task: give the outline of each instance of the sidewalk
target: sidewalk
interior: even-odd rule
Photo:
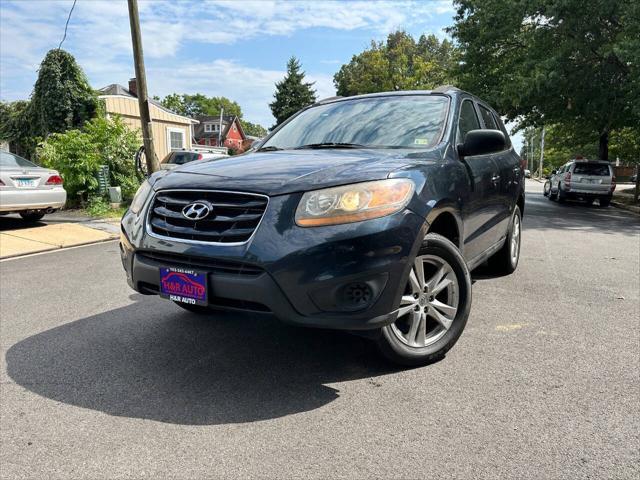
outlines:
[[[23,255],[106,241],[115,239],[119,237],[119,221],[101,221],[82,219],[76,219],[76,223],[71,223],[74,219],[52,216],[51,220],[45,217],[44,224],[27,228],[16,228],[0,231],[0,259],[5,259]]]

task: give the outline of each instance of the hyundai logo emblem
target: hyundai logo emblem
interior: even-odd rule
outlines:
[[[210,214],[212,210],[212,206],[207,202],[202,201],[198,201],[185,206],[182,210],[182,215],[186,218],[192,220],[202,220]]]

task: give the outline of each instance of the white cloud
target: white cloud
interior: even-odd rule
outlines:
[[[252,38],[289,35],[304,29],[319,28],[348,31],[364,28],[381,36],[398,27],[407,28],[415,24],[423,25],[435,15],[451,9],[449,0],[355,1],[227,1],[207,0],[202,2],[143,1],[139,2],[145,54],[152,93],[162,95],[172,92],[200,92],[211,95],[223,95],[240,102],[249,120],[269,125],[272,121],[267,105],[271,101],[275,82],[284,76],[284,71],[263,70],[227,60],[189,62],[189,44],[196,42],[217,46],[228,45]],[[18,1],[3,0],[0,9],[0,99],[27,98],[35,80],[39,63],[48,49],[57,48],[72,0],[44,1],[28,0]],[[80,0],[75,7],[64,46],[71,50],[91,80],[92,85],[99,87],[114,82],[124,83],[133,74],[131,43],[127,5],[125,1]],[[319,98],[335,95],[330,75],[316,73],[312,66],[305,65],[310,80],[314,81]]]

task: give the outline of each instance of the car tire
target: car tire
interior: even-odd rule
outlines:
[[[601,207],[607,207],[610,205],[611,199],[612,198],[602,198],[598,200]]]
[[[546,181],[543,187],[543,194],[545,197],[549,197],[550,195],[550,182],[548,181]]]
[[[557,197],[557,201],[560,203],[564,203],[566,199],[566,195],[563,191],[560,184],[558,186]]]
[[[466,262],[455,244],[441,235],[431,233],[426,236],[409,272],[405,289],[401,298],[398,310],[399,314],[394,323],[383,327],[377,341],[378,348],[385,357],[394,363],[407,366],[419,366],[428,364],[441,359],[456,342],[464,330],[470,311],[472,294],[471,285],[471,277]],[[422,281],[419,274],[422,264]]]
[[[211,310],[207,306],[199,305],[195,305],[179,302],[172,302],[177,306],[192,313],[195,313],[200,315],[204,315],[211,314]]]
[[[516,204],[509,226],[505,243],[497,253],[492,256],[490,263],[494,273],[498,275],[508,275],[514,272],[517,268],[519,261],[519,257],[521,249],[522,227],[522,216],[519,208]]]
[[[20,215],[25,221],[30,222],[35,222],[40,220],[44,217],[45,213],[37,212],[31,212],[29,213],[21,212]]]

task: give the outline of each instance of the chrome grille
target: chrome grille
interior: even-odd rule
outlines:
[[[242,243],[248,241],[257,227],[266,209],[268,202],[268,197],[256,194],[222,191],[184,190],[166,190],[157,192],[149,213],[148,224],[151,233],[163,237],[192,241],[227,244]],[[188,205],[197,201],[205,202],[212,207],[212,211],[204,219],[194,220],[185,217],[181,211]]]

